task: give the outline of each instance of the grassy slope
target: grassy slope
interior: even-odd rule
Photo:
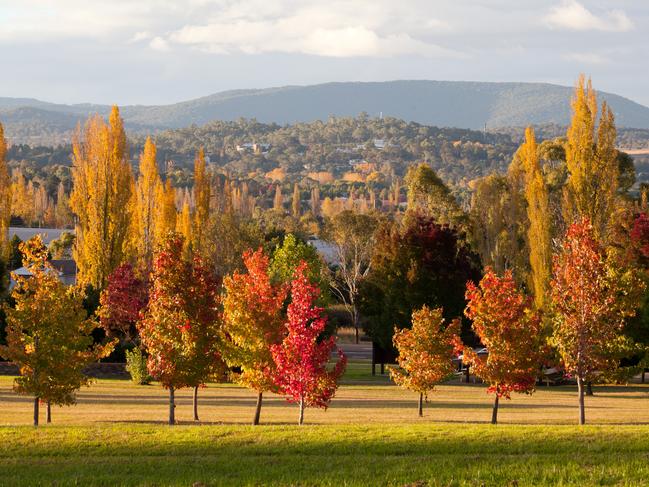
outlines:
[[[262,427],[248,427],[254,407],[254,394],[231,385],[212,385],[201,391],[201,426],[190,424],[190,391],[181,391],[177,415],[183,424],[171,428],[163,424],[166,412],[166,395],[158,386],[138,387],[123,381],[101,381],[80,393],[78,406],[53,409],[54,424],[35,429],[27,425],[31,418],[31,402],[10,392],[11,378],[0,377],[0,452],[0,485],[184,485],[197,482],[207,485],[273,484],[278,485],[402,485],[421,481],[433,485],[644,485],[649,477],[649,386],[598,388],[596,396],[587,400],[588,420],[601,424],[582,428],[571,425],[576,417],[574,388],[541,388],[534,396],[517,396],[503,403],[498,427],[488,425],[491,401],[483,386],[448,384],[432,394],[423,419],[416,417],[416,396],[388,384],[385,378],[369,378],[366,365],[352,364],[343,386],[328,411],[307,410],[305,427],[296,427],[297,408],[278,397],[269,397],[262,412]]]

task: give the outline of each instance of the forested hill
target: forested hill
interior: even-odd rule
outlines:
[[[122,114],[128,128],[137,131],[154,131],[166,128],[178,128],[194,124],[201,125],[214,120],[232,121],[242,117],[266,123],[284,124],[327,119],[331,116],[354,116],[364,112],[376,117],[380,114],[428,125],[476,129],[543,124],[568,125],[572,88],[550,84],[425,81],[392,81],[388,82],[349,82],[250,90],[228,91],[176,104],[156,106],[127,106],[122,108]],[[94,112],[106,115],[110,107],[90,104],[70,105],[53,104],[31,99],[0,98],[0,119],[7,127],[7,134],[17,142],[46,143],[45,136],[56,142],[66,141],[77,121]],[[649,108],[617,95],[600,92],[600,99],[606,100],[614,109],[618,127],[649,128]]]

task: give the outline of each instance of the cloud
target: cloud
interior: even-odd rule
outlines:
[[[562,3],[552,8],[549,13],[544,19],[547,25],[554,28],[582,31],[594,30],[616,32],[624,32],[633,29],[633,24],[625,12],[618,10],[611,10],[606,12],[599,16],[592,13],[576,0],[563,0]]]
[[[168,51],[170,47],[167,41],[161,37],[159,36],[155,36],[149,43],[149,47],[155,50],[160,51]]]
[[[236,23],[214,23],[203,25],[186,26],[170,34],[169,40],[174,43],[191,46],[207,52],[220,53],[240,53],[255,54],[271,52],[296,53],[332,57],[387,57],[412,54],[434,57],[461,57],[462,53],[419,40],[406,33],[391,33],[383,35],[362,25],[354,25],[335,27],[319,27],[313,28],[294,18],[275,21],[240,21]]]
[[[147,31],[139,31],[134,34],[131,38],[129,42],[134,43],[135,43],[150,39],[153,37],[151,33]]]

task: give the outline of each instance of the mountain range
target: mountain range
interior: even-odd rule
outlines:
[[[315,85],[227,91],[175,104],[152,106],[135,105],[120,107],[127,129],[136,132],[155,132],[163,129],[184,127],[194,124],[201,125],[213,120],[235,120],[239,118],[254,118],[261,122],[282,124],[327,119],[331,116],[355,116],[364,111],[370,116],[389,116],[433,126],[478,129],[489,129],[546,124],[568,125],[570,113],[570,102],[574,88],[544,83],[513,83],[469,82],[413,80],[409,81],[328,83]],[[94,112],[106,116],[111,108],[107,105],[85,104],[68,105],[51,103],[29,98],[0,98],[0,120],[5,126],[7,135],[12,142],[39,143],[67,141],[78,123]],[[619,95],[599,91],[598,96],[613,108],[618,126],[649,129],[649,108]]]

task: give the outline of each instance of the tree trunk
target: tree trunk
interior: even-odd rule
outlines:
[[[169,425],[174,425],[175,423],[175,399],[174,392],[175,392],[173,387],[169,387]]]
[[[353,307],[353,325],[355,329],[355,343],[359,345],[359,340],[358,311],[354,302],[352,305]]]
[[[582,377],[577,377],[578,392],[579,404],[579,424],[584,426],[585,422],[585,416],[584,393],[584,383]]]
[[[592,396],[594,395],[593,390],[592,382],[587,382],[586,385],[586,395],[588,396]]]
[[[46,404],[46,423],[50,424],[51,422],[51,402],[48,400]]]
[[[193,407],[194,421],[199,421],[198,410],[198,386],[195,386],[193,392]]]
[[[423,393],[420,393],[419,397],[418,406],[418,413],[419,417],[422,417],[423,415]]]
[[[499,403],[499,397],[497,392],[496,394],[493,407],[492,414],[491,424],[497,424],[497,419]]]
[[[260,416],[262,404],[263,394],[262,392],[258,392],[257,402],[256,405],[255,414],[253,420],[253,425],[259,425],[260,420]]]
[[[33,422],[34,426],[38,426],[39,422],[39,399],[37,396],[35,399],[34,397],[33,412]]]
[[[304,398],[300,399],[299,408],[300,406],[299,420],[298,424],[301,425],[303,424],[304,418],[304,408],[305,410]]]

